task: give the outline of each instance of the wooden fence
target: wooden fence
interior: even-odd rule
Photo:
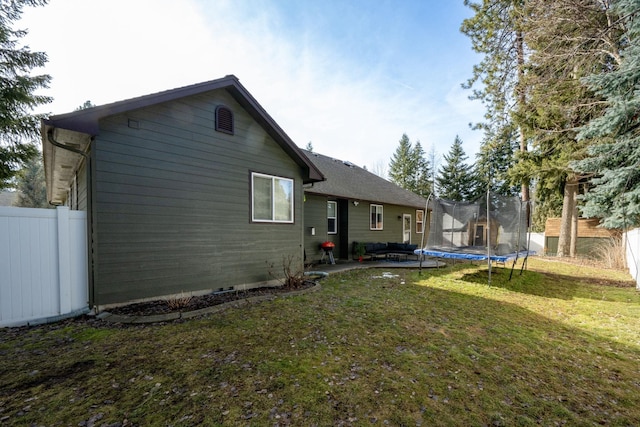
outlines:
[[[54,209],[39,209],[8,207],[0,207],[0,327],[42,322],[53,319],[88,310],[87,248],[86,229],[86,211],[72,211],[65,207]]]

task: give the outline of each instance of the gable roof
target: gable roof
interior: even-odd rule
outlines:
[[[339,198],[415,207],[424,209],[427,201],[422,197],[347,161],[343,161],[316,153],[303,150],[307,156],[326,177],[325,181],[313,183],[311,187],[306,187],[305,192]]]
[[[48,196],[50,202],[56,199],[49,192],[49,187],[54,190],[64,188],[72,173],[82,161],[82,154],[68,151],[56,146],[51,139],[72,147],[81,152],[88,152],[91,138],[99,134],[99,122],[102,118],[190,96],[221,89],[226,90],[305,172],[305,183],[323,180],[323,175],[247,90],[234,75],[228,75],[223,78],[125,100],[59,115],[55,115],[42,121],[41,132]]]

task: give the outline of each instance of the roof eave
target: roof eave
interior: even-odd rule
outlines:
[[[86,133],[56,128],[44,121],[41,126],[41,131],[47,200],[50,204],[57,205],[63,204],[66,200],[67,192],[76,171],[82,162],[84,157],[83,153],[87,153],[91,144],[92,136]],[[75,151],[71,151],[55,145],[51,141],[51,139]]]

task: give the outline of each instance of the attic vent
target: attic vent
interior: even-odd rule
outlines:
[[[343,161],[343,164],[349,167],[354,167],[354,164],[349,161]]]
[[[215,114],[215,127],[216,131],[217,131],[233,135],[234,133],[234,126],[233,115],[232,111],[228,108],[224,106],[217,106]]]

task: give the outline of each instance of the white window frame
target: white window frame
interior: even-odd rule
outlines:
[[[416,233],[419,234],[423,234],[424,232],[424,210],[416,210]]]
[[[335,201],[328,201],[327,204],[327,234],[337,234],[338,230],[338,223],[337,225],[338,217],[338,210],[337,202]],[[334,216],[330,216],[329,213],[329,205],[333,205],[334,207]],[[333,219],[333,223],[334,229],[330,229],[329,224],[329,220],[330,220]]]
[[[294,223],[295,184],[293,179],[276,176],[254,172],[251,172],[251,212],[252,222],[265,223],[282,223],[287,224]],[[271,218],[256,218],[255,199],[255,177],[262,178],[266,178],[271,180],[271,192],[270,196],[272,205],[271,206]],[[280,220],[276,218],[277,207],[276,205],[278,201],[274,194],[276,186],[279,181],[290,183],[291,196],[289,206],[289,215],[290,219],[284,220]]]
[[[383,230],[384,221],[383,210],[383,205],[375,204],[370,204],[370,214],[369,218],[370,226],[370,230]],[[378,215],[380,216],[380,221],[374,221],[374,215],[376,216],[376,220]]]

